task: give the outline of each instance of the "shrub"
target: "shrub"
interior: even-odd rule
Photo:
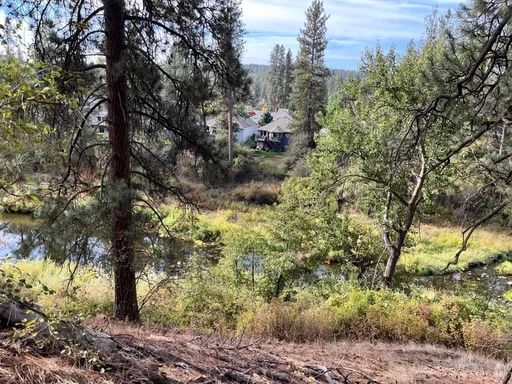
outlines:
[[[272,184],[261,182],[253,182],[239,186],[232,191],[233,196],[238,200],[260,205],[270,205],[275,203],[278,199],[279,190],[279,186]]]
[[[284,165],[282,161],[278,161],[277,159],[263,159],[258,163],[259,175],[262,179],[268,179],[283,180],[286,176],[286,170],[284,169]]]
[[[250,327],[251,331],[259,334],[276,338],[280,340],[299,342],[334,339],[336,334],[336,322],[332,313],[327,306],[313,306],[303,302],[286,303],[280,300],[272,301],[274,302],[261,304],[255,311],[248,314],[240,321],[239,328]]]
[[[233,165],[233,174],[235,181],[241,181],[250,180],[254,178],[258,174],[256,164],[253,158],[248,156],[243,155],[239,155],[239,156],[235,158]]]
[[[286,302],[279,300],[257,306],[253,312],[241,318],[239,325],[250,329],[256,333],[290,341],[331,340],[337,338],[381,340],[395,342],[423,342],[463,347],[482,353],[504,353],[512,347],[512,341],[509,336],[512,329],[512,322],[498,309],[491,308],[486,311],[482,301],[473,297],[453,296],[432,291],[419,291],[410,296],[390,290],[376,290],[362,289],[345,283],[341,285],[325,299],[316,295],[298,295],[294,301]]]
[[[512,276],[512,262],[510,261],[505,261],[496,266],[496,271],[499,275],[506,276]]]

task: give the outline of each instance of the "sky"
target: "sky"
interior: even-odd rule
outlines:
[[[386,50],[393,45],[398,52],[402,52],[410,40],[419,41],[425,29],[425,18],[433,13],[435,6],[441,14],[450,9],[455,11],[463,0],[324,0],[324,8],[329,17],[327,24],[327,34],[328,44],[326,52],[326,63],[329,68],[344,69],[357,69],[362,52],[367,48],[373,48],[378,44]],[[295,56],[298,49],[297,36],[305,21],[305,11],[312,1],[308,0],[242,0],[243,19],[246,31],[243,63],[267,64],[272,47],[277,43],[291,49]]]

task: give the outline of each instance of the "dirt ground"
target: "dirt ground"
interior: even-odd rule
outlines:
[[[416,383],[436,384],[440,383],[481,384],[497,383],[506,369],[502,362],[458,351],[423,345],[402,345],[378,343],[344,342],[296,344],[253,338],[228,336],[219,334],[201,335],[190,332],[160,328],[134,327],[112,322],[106,323],[97,319],[91,325],[112,336],[120,345],[117,358],[107,359],[104,369],[87,364],[80,366],[72,363],[65,353],[45,355],[9,348],[0,348],[0,383],[26,384],[117,383],[152,383],[156,384],[187,383],[323,383],[331,384],[344,383],[391,383],[395,384]]]

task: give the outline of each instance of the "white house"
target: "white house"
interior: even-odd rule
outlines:
[[[234,123],[234,134],[236,142],[241,143],[241,144],[248,140],[252,136],[257,134],[258,132],[259,125],[254,121],[250,118],[235,116],[233,121]],[[208,131],[211,135],[216,135],[219,129],[221,129],[219,121],[217,117],[210,117],[206,119],[206,124]]]

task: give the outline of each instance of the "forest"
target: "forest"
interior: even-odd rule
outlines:
[[[211,383],[512,383],[512,122],[512,4],[507,0],[473,0],[445,13],[435,8],[425,20],[422,38],[401,49],[376,44],[362,53],[357,70],[327,67],[326,54],[329,48],[327,1],[312,0],[304,9],[303,27],[297,31],[298,50],[276,43],[263,64],[244,63],[246,28],[242,19],[243,0],[101,0],[0,0],[0,383],[128,383],[132,384]]]

